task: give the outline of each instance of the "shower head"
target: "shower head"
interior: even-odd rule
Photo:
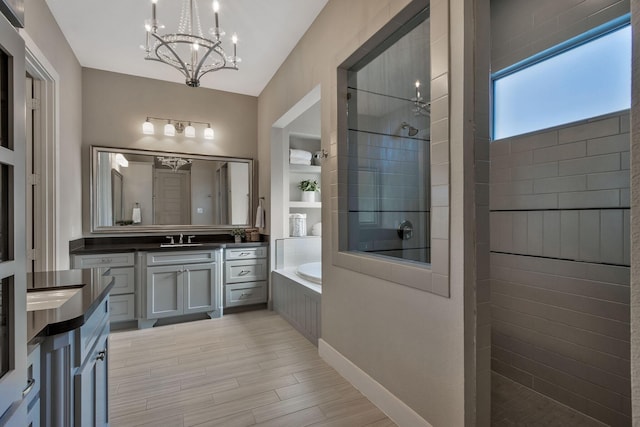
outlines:
[[[402,122],[401,127],[401,129],[408,129],[408,136],[415,136],[419,131],[418,129],[410,125],[406,122]]]

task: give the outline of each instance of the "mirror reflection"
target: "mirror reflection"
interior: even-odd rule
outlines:
[[[134,228],[163,228],[188,226],[223,227],[247,225],[251,223],[251,184],[252,160],[184,154],[152,152],[140,150],[118,149],[93,146],[93,231],[109,231],[126,228],[130,232]]]

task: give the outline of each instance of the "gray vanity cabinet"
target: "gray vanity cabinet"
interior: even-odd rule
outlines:
[[[256,304],[267,302],[267,247],[261,246],[257,247],[233,248],[225,250],[225,273],[224,296],[224,308]]]
[[[108,336],[110,331],[109,322],[109,297],[106,297],[81,327],[71,331],[47,337],[41,345],[42,380],[40,397],[41,403],[41,425],[45,427],[96,426],[108,426]]]
[[[207,312],[211,317],[219,317],[221,313],[220,306],[220,284],[221,269],[220,250],[214,251],[190,251],[151,253],[147,253],[145,312],[146,319],[156,319],[187,314]]]
[[[136,319],[135,300],[136,302],[135,275],[135,259],[133,251],[125,253],[109,253],[73,255],[73,268],[81,269],[84,268],[101,268],[103,273],[109,270],[109,275],[114,277],[115,283],[111,292],[110,321],[115,322],[130,321]]]

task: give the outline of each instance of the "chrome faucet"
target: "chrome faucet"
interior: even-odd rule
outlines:
[[[175,244],[174,239],[174,237],[172,236],[166,236],[167,239],[170,239],[170,244]]]
[[[179,244],[183,244],[183,234],[181,233],[179,237]]]
[[[193,235],[189,235],[188,237],[188,241],[187,243],[191,244],[192,242],[192,238],[194,238],[197,236]]]

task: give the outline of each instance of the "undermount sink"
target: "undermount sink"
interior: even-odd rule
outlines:
[[[74,289],[61,289],[45,291],[29,292],[27,294],[27,312],[31,311],[47,309],[55,309],[60,307],[80,291],[79,287]]]
[[[201,246],[204,244],[202,243],[163,243],[159,246],[162,248],[173,247],[192,247]]]

